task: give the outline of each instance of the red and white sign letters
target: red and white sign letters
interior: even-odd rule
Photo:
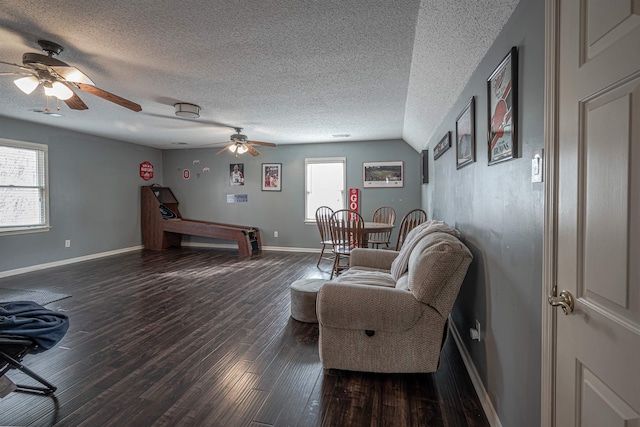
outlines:
[[[359,212],[359,189],[357,188],[350,188],[349,191],[349,210]]]
[[[140,164],[140,176],[143,180],[148,181],[152,179],[154,175],[154,166],[150,162],[146,161]]]

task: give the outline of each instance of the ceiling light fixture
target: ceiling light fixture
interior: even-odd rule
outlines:
[[[174,103],[175,110],[175,114],[180,117],[195,119],[200,117],[200,106],[194,104],[186,103]]]
[[[229,146],[228,150],[237,155],[238,154],[242,154],[247,153],[248,149],[245,145],[240,143],[236,143],[236,144]]]
[[[54,96],[61,100],[67,100],[73,96],[74,92],[61,82],[56,81],[52,83],[48,82],[44,82],[44,91],[47,96]]]
[[[37,78],[33,76],[28,76],[30,77],[25,77],[15,80],[14,83],[18,88],[26,94],[30,94],[36,89],[40,82]]]

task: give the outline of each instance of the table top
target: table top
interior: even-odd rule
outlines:
[[[394,228],[393,224],[380,223],[376,222],[364,222],[364,231],[367,232],[383,232],[390,231]]]

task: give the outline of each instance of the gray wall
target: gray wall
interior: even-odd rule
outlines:
[[[476,162],[459,170],[455,166],[455,144],[438,160],[430,159],[430,183],[423,189],[423,202],[430,217],[446,221],[460,230],[475,257],[454,309],[453,318],[504,426],[540,426],[541,291],[543,220],[543,183],[531,183],[531,160],[534,150],[543,149],[544,35],[544,1],[522,0],[502,32],[477,69],[435,136],[428,144],[430,151],[446,131],[451,131],[455,142],[455,119],[473,95],[476,101]],[[487,95],[486,80],[513,45],[519,47],[519,97],[521,158],[487,166]],[[475,318],[482,324],[482,342],[473,341],[468,337]]]
[[[232,154],[226,152],[216,156],[217,148],[164,151],[164,181],[172,190],[180,203],[180,212],[184,218],[255,226],[260,228],[263,246],[319,249],[319,237],[316,225],[304,224],[304,159],[315,157],[347,157],[347,188],[360,188],[360,213],[368,220],[377,206],[388,205],[395,207],[399,218],[410,210],[421,205],[420,154],[401,140],[312,144],[308,145],[282,145],[275,148],[260,147],[261,156],[255,157],[246,154],[237,158]],[[400,160],[404,161],[404,188],[363,188],[362,162]],[[261,191],[260,175],[262,163],[282,163],[282,192]],[[245,186],[229,186],[229,165],[237,162],[244,163]],[[248,202],[231,204],[226,203],[226,194],[248,194]],[[185,237],[185,241],[223,243],[212,239]],[[182,171],[185,167],[192,171],[191,179],[184,181]],[[209,167],[212,172],[202,173],[204,167]],[[279,237],[275,239],[273,231],[279,231]],[[195,175],[196,170],[200,172],[200,178]]]
[[[0,271],[9,270],[141,245],[140,212],[140,185],[145,182],[139,176],[139,164],[145,160],[155,165],[155,175],[162,176],[162,152],[154,149],[20,121],[0,118],[0,137],[49,145],[49,159],[50,231],[24,234],[0,236]],[[65,249],[64,242],[71,239],[71,247]]]

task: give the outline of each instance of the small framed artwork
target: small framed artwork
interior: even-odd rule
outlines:
[[[428,150],[423,150],[421,154],[421,171],[422,183],[428,183]]]
[[[474,97],[472,97],[469,102],[464,108],[456,120],[456,126],[455,130],[456,134],[456,167],[459,169],[471,163],[475,162],[475,106]]]
[[[262,191],[281,191],[282,177],[282,164],[278,163],[262,163]]]
[[[488,98],[488,164],[491,165],[518,157],[517,122],[518,89],[517,78],[518,52],[517,47],[512,47],[510,51],[487,80]]]
[[[451,132],[447,132],[444,136],[438,143],[435,147],[433,151],[434,156],[434,160],[436,160],[446,152],[451,146]]]
[[[230,165],[230,173],[229,177],[231,186],[244,186],[244,163],[235,163]]]
[[[363,163],[363,188],[388,187],[403,187],[403,161],[388,161],[384,162],[367,162]]]

